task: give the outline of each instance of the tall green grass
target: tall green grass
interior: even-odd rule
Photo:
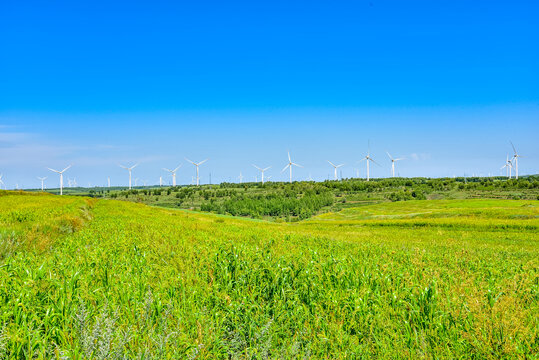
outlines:
[[[159,209],[132,203],[105,200],[92,203],[80,198],[20,195],[0,198],[0,227],[6,234],[15,233],[17,241],[44,242],[47,246],[18,246],[0,259],[0,351],[7,358],[70,358],[77,359],[156,358],[249,358],[253,359],[276,358],[532,358],[538,353],[539,303],[537,201],[427,201],[408,203],[374,205],[323,216],[295,224],[257,222],[190,212]],[[65,229],[66,218],[72,227]]]

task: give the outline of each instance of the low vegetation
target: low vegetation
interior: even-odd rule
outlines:
[[[198,359],[333,358],[533,358],[539,351],[539,260],[539,200],[437,200],[385,202],[329,212],[294,223],[277,223],[181,210],[158,208],[132,202],[90,199],[83,197],[3,193],[0,199],[0,358],[81,359],[151,359],[174,358]],[[227,187],[213,191],[232,191]]]
[[[195,210],[262,219],[293,221],[303,220],[321,213],[338,211],[342,209],[384,202],[388,202],[433,199],[464,199],[485,198],[508,199],[539,199],[539,177],[530,176],[516,180],[514,179],[508,181],[504,178],[456,178],[434,179],[421,178],[405,179],[401,178],[375,179],[368,182],[360,179],[349,179],[341,181],[280,183],[269,182],[263,185],[258,183],[207,185],[199,187],[189,186],[142,188],[127,190],[111,190],[105,189],[93,190],[88,195],[138,202],[157,206]]]

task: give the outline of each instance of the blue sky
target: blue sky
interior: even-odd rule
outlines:
[[[170,181],[161,168],[184,162],[177,181],[190,184],[194,169],[182,159],[211,159],[201,169],[201,180],[207,183],[210,171],[214,182],[235,180],[240,172],[252,181],[257,171],[250,165],[271,166],[272,180],[285,180],[281,172],[289,148],[295,161],[306,167],[295,171],[295,179],[326,179],[332,170],[325,160],[344,163],[343,176],[365,176],[364,164],[357,163],[367,150],[368,140],[374,157],[382,166],[373,166],[371,176],[389,176],[390,165],[385,151],[407,158],[396,169],[403,176],[449,176],[465,174],[499,174],[512,140],[524,157],[520,164],[521,173],[539,173],[539,90],[538,3],[531,1],[371,1],[173,2],[26,2],[8,1],[0,3],[0,169],[7,186],[37,187],[37,176],[48,175],[47,186],[57,186],[57,178],[44,167],[62,168],[73,162],[69,175],[81,185],[103,185],[109,175],[113,184],[126,184],[126,174],[117,164],[140,162],[134,176],[155,184],[161,176]]]

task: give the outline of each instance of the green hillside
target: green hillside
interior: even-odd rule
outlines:
[[[163,209],[125,201],[99,200],[82,197],[3,193],[0,197],[0,350],[6,358],[68,358],[77,359],[162,358],[221,359],[406,357],[411,358],[491,358],[512,357],[531,358],[538,353],[539,309],[539,200],[434,200],[384,203],[332,212],[291,224],[249,220],[182,210]]]

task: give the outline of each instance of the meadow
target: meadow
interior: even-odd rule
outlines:
[[[152,206],[137,202],[17,192],[0,192],[0,358],[77,359],[255,359],[460,358],[493,359],[506,358],[537,358],[539,347],[539,202],[533,194],[524,200],[492,199],[459,199],[402,201],[370,203],[325,211],[300,222],[282,223]]]
[[[278,182],[254,183],[223,183],[216,185],[188,186],[160,186],[137,187],[130,190],[123,188],[68,188],[63,190],[68,194],[123,200],[170,208],[195,210],[267,220],[292,222],[307,219],[315,215],[327,212],[334,212],[347,208],[386,202],[434,199],[530,199],[539,200],[539,176],[532,175],[510,180],[503,177],[445,178],[390,178],[372,179],[368,182],[362,179],[347,179],[339,181],[310,182],[306,181],[289,183]],[[51,189],[51,193],[59,192]]]

